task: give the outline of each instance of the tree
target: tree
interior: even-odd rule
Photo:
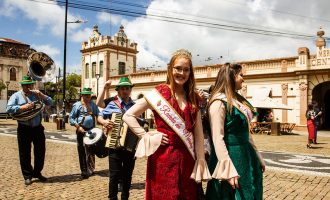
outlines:
[[[67,76],[66,85],[66,102],[70,102],[72,100],[76,99],[78,95],[78,89],[76,89],[81,87],[81,76],[77,74],[73,73]]]

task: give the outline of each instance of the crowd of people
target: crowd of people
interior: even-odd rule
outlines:
[[[244,80],[241,65],[227,63],[219,70],[214,86],[209,90],[210,96],[206,98],[203,91],[197,91],[191,52],[181,49],[174,52],[168,65],[166,82],[157,86],[145,96],[135,102],[130,97],[134,84],[126,77],[122,77],[115,87],[118,95],[104,100],[105,92],[110,88],[111,82],[107,81],[95,103],[91,99],[92,92],[90,88],[82,88],[81,93],[81,99],[74,104],[69,116],[69,123],[76,128],[78,154],[82,180],[94,175],[95,163],[95,154],[83,141],[85,133],[96,127],[97,122],[102,125],[104,134],[109,134],[115,126],[114,122],[110,120],[115,113],[123,114],[122,122],[127,124],[130,132],[138,137],[139,141],[134,149],[130,150],[124,147],[108,149],[109,167],[109,190],[108,199],[113,200],[118,199],[118,189],[121,188],[121,199],[129,199],[129,192],[136,158],[147,157],[146,191],[145,199],[149,200],[200,199],[263,199],[263,173],[265,169],[265,163],[255,144],[249,131],[249,123],[256,114],[255,110],[247,100],[236,91],[241,90]],[[45,136],[40,113],[27,121],[18,121],[18,139],[20,163],[23,176],[26,185],[30,185],[32,178],[37,178],[42,181],[48,181],[41,173],[43,168],[45,153]],[[18,113],[33,108],[36,100],[42,101],[48,106],[51,102],[51,98],[37,90],[33,90],[34,81],[28,76],[24,76],[21,83],[22,89],[10,97],[7,107],[8,113]],[[152,109],[156,130],[146,131],[140,121],[140,116],[148,109]],[[34,146],[35,166],[31,166],[31,142]],[[201,186],[201,181],[208,181],[207,188],[205,194]],[[318,115],[308,112],[307,115],[311,120]]]

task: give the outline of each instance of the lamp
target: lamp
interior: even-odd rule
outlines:
[[[64,27],[65,25],[64,34],[64,50],[63,55],[64,53],[63,68],[63,116],[64,118],[66,116],[65,103],[66,84],[66,55],[67,37],[67,24],[70,23],[85,23],[88,21],[78,20],[72,22],[68,22],[67,20],[68,8],[68,0],[66,0],[65,3],[65,20]]]
[[[98,86],[100,75],[101,74],[95,74],[95,76],[97,80],[97,95],[98,97],[98,92],[99,84]]]

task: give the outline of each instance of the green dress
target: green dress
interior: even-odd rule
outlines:
[[[227,199],[229,200],[233,199],[238,200],[262,200],[263,188],[262,184],[263,180],[263,176],[259,159],[255,150],[249,142],[249,129],[248,120],[245,114],[239,109],[233,106],[231,116],[228,111],[225,118],[224,133],[224,141],[226,145],[230,159],[231,159],[240,177],[238,181],[239,185],[239,188],[234,190],[225,179],[221,181],[213,179],[207,183],[206,199],[211,200]],[[212,175],[218,162],[213,143],[211,145],[211,152],[208,164],[208,166]],[[225,99],[221,99],[225,107],[228,105]]]

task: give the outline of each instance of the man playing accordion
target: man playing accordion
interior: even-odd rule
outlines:
[[[122,188],[121,199],[125,200],[129,198],[129,191],[131,183],[133,170],[135,163],[135,148],[131,151],[123,147],[118,148],[110,148],[109,153],[109,190],[109,196],[108,196],[110,200],[117,200],[118,188],[118,183],[120,179],[122,182]],[[131,107],[135,104],[130,97],[133,85],[128,77],[121,77],[119,82],[116,86],[117,95],[106,107],[102,112],[103,117],[106,119],[111,118],[114,113],[121,113],[122,115]],[[109,132],[108,139],[111,137]]]

